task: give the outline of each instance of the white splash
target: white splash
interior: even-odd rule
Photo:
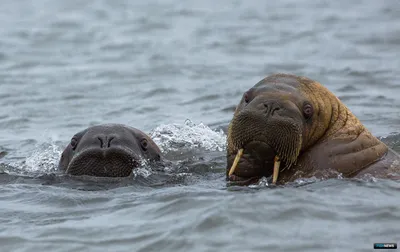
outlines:
[[[0,164],[0,174],[5,173],[5,174],[9,174],[10,172],[9,168],[8,170],[8,165],[4,164]]]
[[[148,161],[144,159],[142,159],[141,158],[139,167],[135,168],[132,172],[134,176],[135,177],[140,176],[145,178],[151,175],[152,174],[152,170],[148,163]]]
[[[378,181],[377,178],[376,178],[372,175],[368,173],[367,173],[363,175],[358,178],[359,179],[362,181],[368,182],[375,183]]]
[[[257,189],[261,188],[265,188],[269,186],[268,180],[269,179],[263,176],[264,177],[260,178],[258,182],[254,184],[249,185],[248,187],[251,188]]]
[[[25,170],[29,172],[51,172],[57,170],[59,160],[62,153],[62,151],[59,146],[58,146],[53,143],[49,143],[46,149],[41,146],[36,147],[34,152],[30,156],[26,158],[25,163]]]
[[[151,175],[152,174],[151,170],[150,170],[146,167],[139,167],[134,169],[133,170],[132,174],[133,172],[134,177],[140,176],[145,178]]]
[[[161,125],[154,129],[150,134],[150,136],[160,148],[162,151],[171,150],[177,150],[176,145],[180,148],[184,147],[193,148],[203,148],[207,150],[216,151],[224,151],[226,147],[226,136],[221,129],[219,132],[213,130],[207,126],[202,123],[196,125],[196,124],[187,119],[183,125],[179,124],[173,124]]]
[[[390,165],[390,169],[394,170],[395,168],[399,166],[400,162],[397,160],[396,160]]]
[[[294,183],[299,186],[308,184],[317,182],[321,180],[322,179],[318,179],[314,176],[310,178],[300,178],[295,180]]]

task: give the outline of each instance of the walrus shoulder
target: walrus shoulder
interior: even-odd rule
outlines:
[[[381,178],[400,179],[400,154],[397,153],[393,150],[389,148],[387,152],[381,159],[359,172],[355,177],[362,177],[366,175],[370,175],[376,178]]]

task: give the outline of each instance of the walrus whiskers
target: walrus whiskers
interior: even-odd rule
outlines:
[[[273,177],[273,179],[272,184],[276,184],[278,177],[280,165],[280,160],[278,156],[275,156],[274,161]]]
[[[234,172],[242,155],[243,153],[243,148],[239,150],[230,169],[229,174],[230,177]]]

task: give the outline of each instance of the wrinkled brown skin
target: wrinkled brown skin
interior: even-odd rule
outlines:
[[[77,176],[84,175],[98,177],[126,177],[131,175],[133,170],[139,166],[142,161],[146,160],[152,162],[157,162],[161,160],[161,151],[151,138],[141,131],[135,128],[120,124],[103,124],[90,127],[75,134],[62,153],[59,163],[59,169],[69,174]]]
[[[254,152],[247,152],[245,147],[244,154],[234,174],[238,178],[243,181],[252,177],[268,176],[272,175],[273,159],[277,151],[271,141],[281,141],[281,145],[294,145],[300,142],[299,153],[294,152],[295,162],[289,168],[282,170],[283,163],[278,179],[277,184],[284,184],[300,178],[307,178],[314,177],[322,179],[337,178],[340,173],[343,178],[359,178],[369,174],[376,178],[398,178],[400,171],[400,156],[371,134],[356,117],[337,97],[321,84],[308,78],[286,74],[275,74],[267,77],[248,90],[237,107],[228,130],[227,147],[227,180],[233,180],[228,177],[228,172],[232,164],[237,151],[252,142]],[[304,103],[309,103],[313,108],[312,116],[307,119],[304,115]],[[254,155],[258,155],[258,163],[248,162]],[[299,141],[291,141],[297,137],[301,137]],[[263,146],[258,142],[253,141],[267,142]],[[246,96],[248,103],[244,102]]]

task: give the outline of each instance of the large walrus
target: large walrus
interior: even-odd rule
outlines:
[[[400,156],[371,134],[363,125],[337,97],[321,84],[308,78],[286,74],[275,74],[267,77],[245,92],[235,112],[228,129],[227,148],[227,179],[233,183],[246,185],[252,183],[262,176],[268,177],[272,175],[274,183],[283,184],[299,178],[307,178],[314,177],[323,179],[336,178],[340,175],[346,178],[359,177],[369,174],[377,178],[395,178],[400,172]]]
[[[63,152],[59,162],[59,168],[69,174],[74,175],[84,175],[100,177],[125,177],[130,175],[135,168],[139,166],[142,160],[155,161],[160,161],[161,157],[161,151],[151,138],[138,129],[124,125],[118,124],[104,124],[90,127],[74,135],[68,145]]]

